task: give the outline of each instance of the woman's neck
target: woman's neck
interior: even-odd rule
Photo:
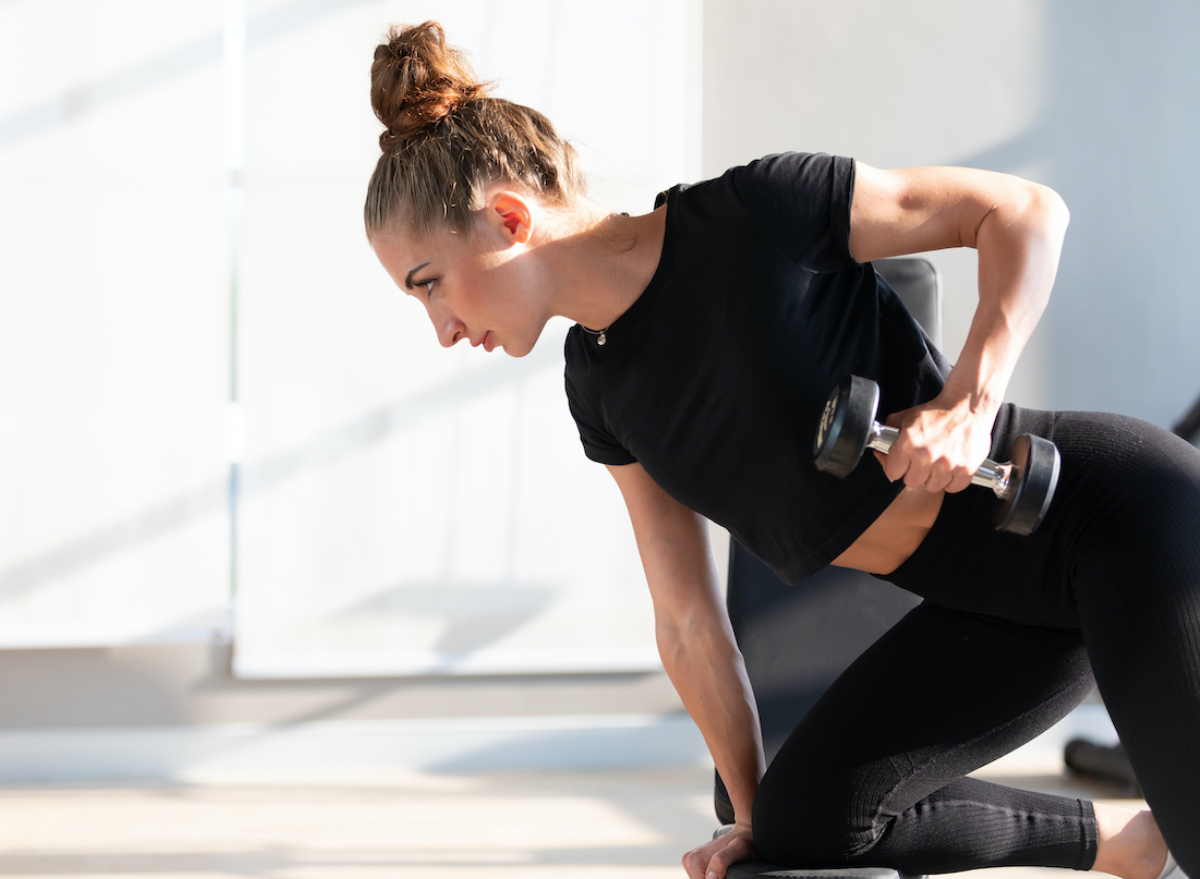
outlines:
[[[657,268],[661,257],[665,230],[665,206],[649,214],[633,217],[617,214],[608,215],[582,233],[563,237],[550,245],[562,282],[559,288],[562,294],[555,312],[591,329],[600,330],[607,328],[633,304],[647,287]]]

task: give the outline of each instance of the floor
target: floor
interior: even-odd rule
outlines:
[[[309,785],[202,785],[0,788],[0,874],[10,877],[137,877],[141,879],[229,879],[236,877],[276,877],[280,879],[516,879],[604,877],[614,879],[664,879],[684,876],[678,862],[683,851],[704,840],[713,828],[710,768],[695,766],[637,771],[449,776],[417,775]],[[1119,797],[1119,791],[1066,776],[1046,759],[1008,760],[979,773],[999,782],[1104,799]],[[1037,874],[1064,876],[1061,871],[1007,869],[987,871],[988,879],[1038,879]]]

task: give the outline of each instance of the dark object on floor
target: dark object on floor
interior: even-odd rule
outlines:
[[[1133,796],[1142,797],[1142,791],[1123,745],[1104,746],[1082,739],[1073,739],[1066,744],[1064,751],[1064,760],[1068,768],[1076,772],[1116,784],[1127,789]]]

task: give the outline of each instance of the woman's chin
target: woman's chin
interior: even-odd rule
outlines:
[[[508,356],[518,358],[524,357],[530,353],[535,346],[540,335],[536,336],[532,340],[522,339],[502,341],[497,343],[496,348],[502,348]]]

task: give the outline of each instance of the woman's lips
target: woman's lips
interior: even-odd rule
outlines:
[[[495,342],[492,331],[488,330],[482,340],[482,344],[486,352],[490,353],[495,348]]]

